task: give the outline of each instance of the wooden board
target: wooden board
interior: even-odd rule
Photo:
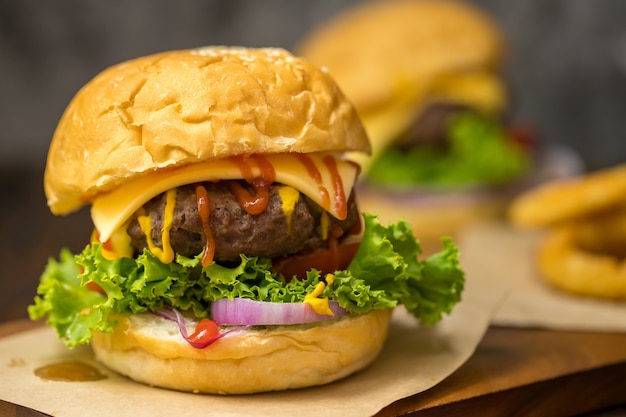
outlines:
[[[626,334],[577,332],[562,332],[534,329],[518,329],[491,327],[474,355],[455,373],[431,390],[397,402],[382,411],[379,416],[409,415],[424,416],[557,416],[576,415],[626,403]]]
[[[456,415],[471,416],[555,416],[580,414],[626,403],[626,333],[567,332],[536,329],[522,329],[491,327],[474,354],[464,365],[448,378],[430,390],[401,400],[388,406],[378,413],[378,417],[406,415],[423,417]],[[0,415],[11,417],[45,416],[40,413],[20,406],[0,401]],[[25,319],[0,325],[0,337],[30,329],[37,325]]]

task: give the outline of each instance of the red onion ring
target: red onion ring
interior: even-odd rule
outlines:
[[[328,303],[333,315],[325,315],[316,313],[309,304],[300,302],[296,303],[262,302],[243,298],[236,298],[232,300],[228,299],[220,299],[211,303],[211,315],[214,321],[221,325],[246,325],[250,326],[259,325],[281,325],[300,324],[316,322],[337,318],[346,315],[347,311],[341,307],[336,301],[329,301]]]

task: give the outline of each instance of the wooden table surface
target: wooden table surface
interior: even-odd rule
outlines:
[[[436,417],[453,415],[466,416],[562,416],[579,415],[608,408],[613,410],[592,416],[611,416],[626,415],[626,408],[614,408],[626,402],[626,333],[597,333],[490,327],[473,356],[466,363],[448,378],[428,391],[406,398],[389,405],[378,413],[377,417],[404,416]],[[45,416],[44,414],[0,400],[0,416],[15,417]],[[39,325],[24,319],[0,324],[0,337],[32,329]]]

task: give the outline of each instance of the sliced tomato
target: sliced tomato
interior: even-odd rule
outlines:
[[[300,279],[306,278],[306,273],[311,269],[316,269],[322,272],[322,274],[333,273],[338,270],[346,269],[354,257],[359,247],[360,242],[354,242],[345,244],[332,245],[328,248],[321,248],[307,253],[294,255],[274,260],[272,269],[276,272],[281,274],[288,280],[295,276]]]

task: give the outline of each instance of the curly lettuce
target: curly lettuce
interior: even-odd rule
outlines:
[[[102,255],[100,243],[86,246],[81,254],[74,256],[67,250],[62,250],[59,260],[51,259],[41,277],[34,303],[28,310],[32,320],[45,318],[69,348],[89,342],[93,331],[108,332],[117,324],[108,318],[113,314],[157,311],[167,307],[178,309],[199,318],[207,317],[210,311],[210,303],[216,299],[238,297],[271,302],[301,302],[325,277],[317,270],[309,271],[305,279],[288,279],[271,271],[271,259],[242,256],[239,265],[228,267],[213,263],[203,268],[201,264],[201,255],[193,258],[178,256],[171,264],[162,264],[150,251],[145,251],[136,258],[107,259]],[[346,270],[335,272],[332,284],[327,285],[322,296],[335,300],[348,311],[361,314],[377,309],[385,309],[403,305],[424,325],[434,325],[460,301],[464,285],[464,274],[459,265],[458,251],[450,239],[443,238],[443,251],[422,261],[418,259],[422,248],[405,221],[383,227],[376,216],[364,214],[365,227],[361,244],[352,262]],[[93,291],[92,287],[101,288],[102,292]]]

